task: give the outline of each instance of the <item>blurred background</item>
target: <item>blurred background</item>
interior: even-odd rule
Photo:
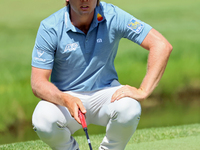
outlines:
[[[105,2],[112,3],[123,9],[139,19],[147,23],[164,35],[173,46],[173,51],[169,60],[165,73],[158,86],[149,98],[142,102],[142,114],[138,129],[144,128],[168,126],[172,126],[186,124],[200,123],[200,31],[200,10],[199,12],[200,1],[192,0],[144,0],[140,1],[126,0],[105,0]],[[64,6],[64,0],[31,0],[27,1],[21,0],[1,0],[0,3],[0,144],[10,143],[23,141],[34,140],[38,139],[37,135],[32,129],[31,117],[34,109],[39,100],[32,93],[30,84],[31,64],[31,56],[38,28],[41,21]],[[146,72],[148,52],[137,45],[123,38],[120,43],[118,54],[115,62],[121,84],[128,84],[132,86],[139,87]],[[105,128],[89,125],[89,134],[97,134],[105,132]],[[79,135],[84,134],[82,130],[74,134]]]

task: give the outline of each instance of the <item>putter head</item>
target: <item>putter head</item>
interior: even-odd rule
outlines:
[[[87,128],[86,119],[85,121],[85,116],[79,109],[78,114],[78,115],[80,119],[83,129],[86,128]]]

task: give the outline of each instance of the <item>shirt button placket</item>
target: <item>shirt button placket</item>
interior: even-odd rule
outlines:
[[[87,45],[88,43],[88,35],[86,35],[85,44],[86,53],[87,52],[89,52]]]

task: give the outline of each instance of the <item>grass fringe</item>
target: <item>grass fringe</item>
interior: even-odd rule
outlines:
[[[141,143],[144,142],[156,142],[161,140],[185,138],[185,137],[200,136],[200,124],[192,124],[190,125],[173,126],[169,127],[152,128],[142,129],[136,130],[135,134],[133,136],[130,140],[128,144],[128,145]],[[37,141],[32,141],[15,143],[3,145],[0,145],[0,149],[3,150],[20,150],[24,149],[29,150],[50,150],[50,148],[45,143],[40,140],[35,140]],[[91,135],[90,137],[92,145],[94,150],[98,149],[100,143],[104,136],[104,134],[100,134],[98,135]],[[75,138],[79,144],[81,150],[87,150],[88,148],[87,142],[85,136],[76,136]]]

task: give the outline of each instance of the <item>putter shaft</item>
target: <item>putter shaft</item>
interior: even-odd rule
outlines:
[[[78,114],[82,125],[83,129],[85,132],[88,143],[90,150],[92,150],[92,148],[91,144],[87,130],[87,126],[84,114],[79,110]]]
[[[92,150],[92,148],[91,144],[87,130],[87,128],[84,128],[84,129],[87,139],[90,150]]]

